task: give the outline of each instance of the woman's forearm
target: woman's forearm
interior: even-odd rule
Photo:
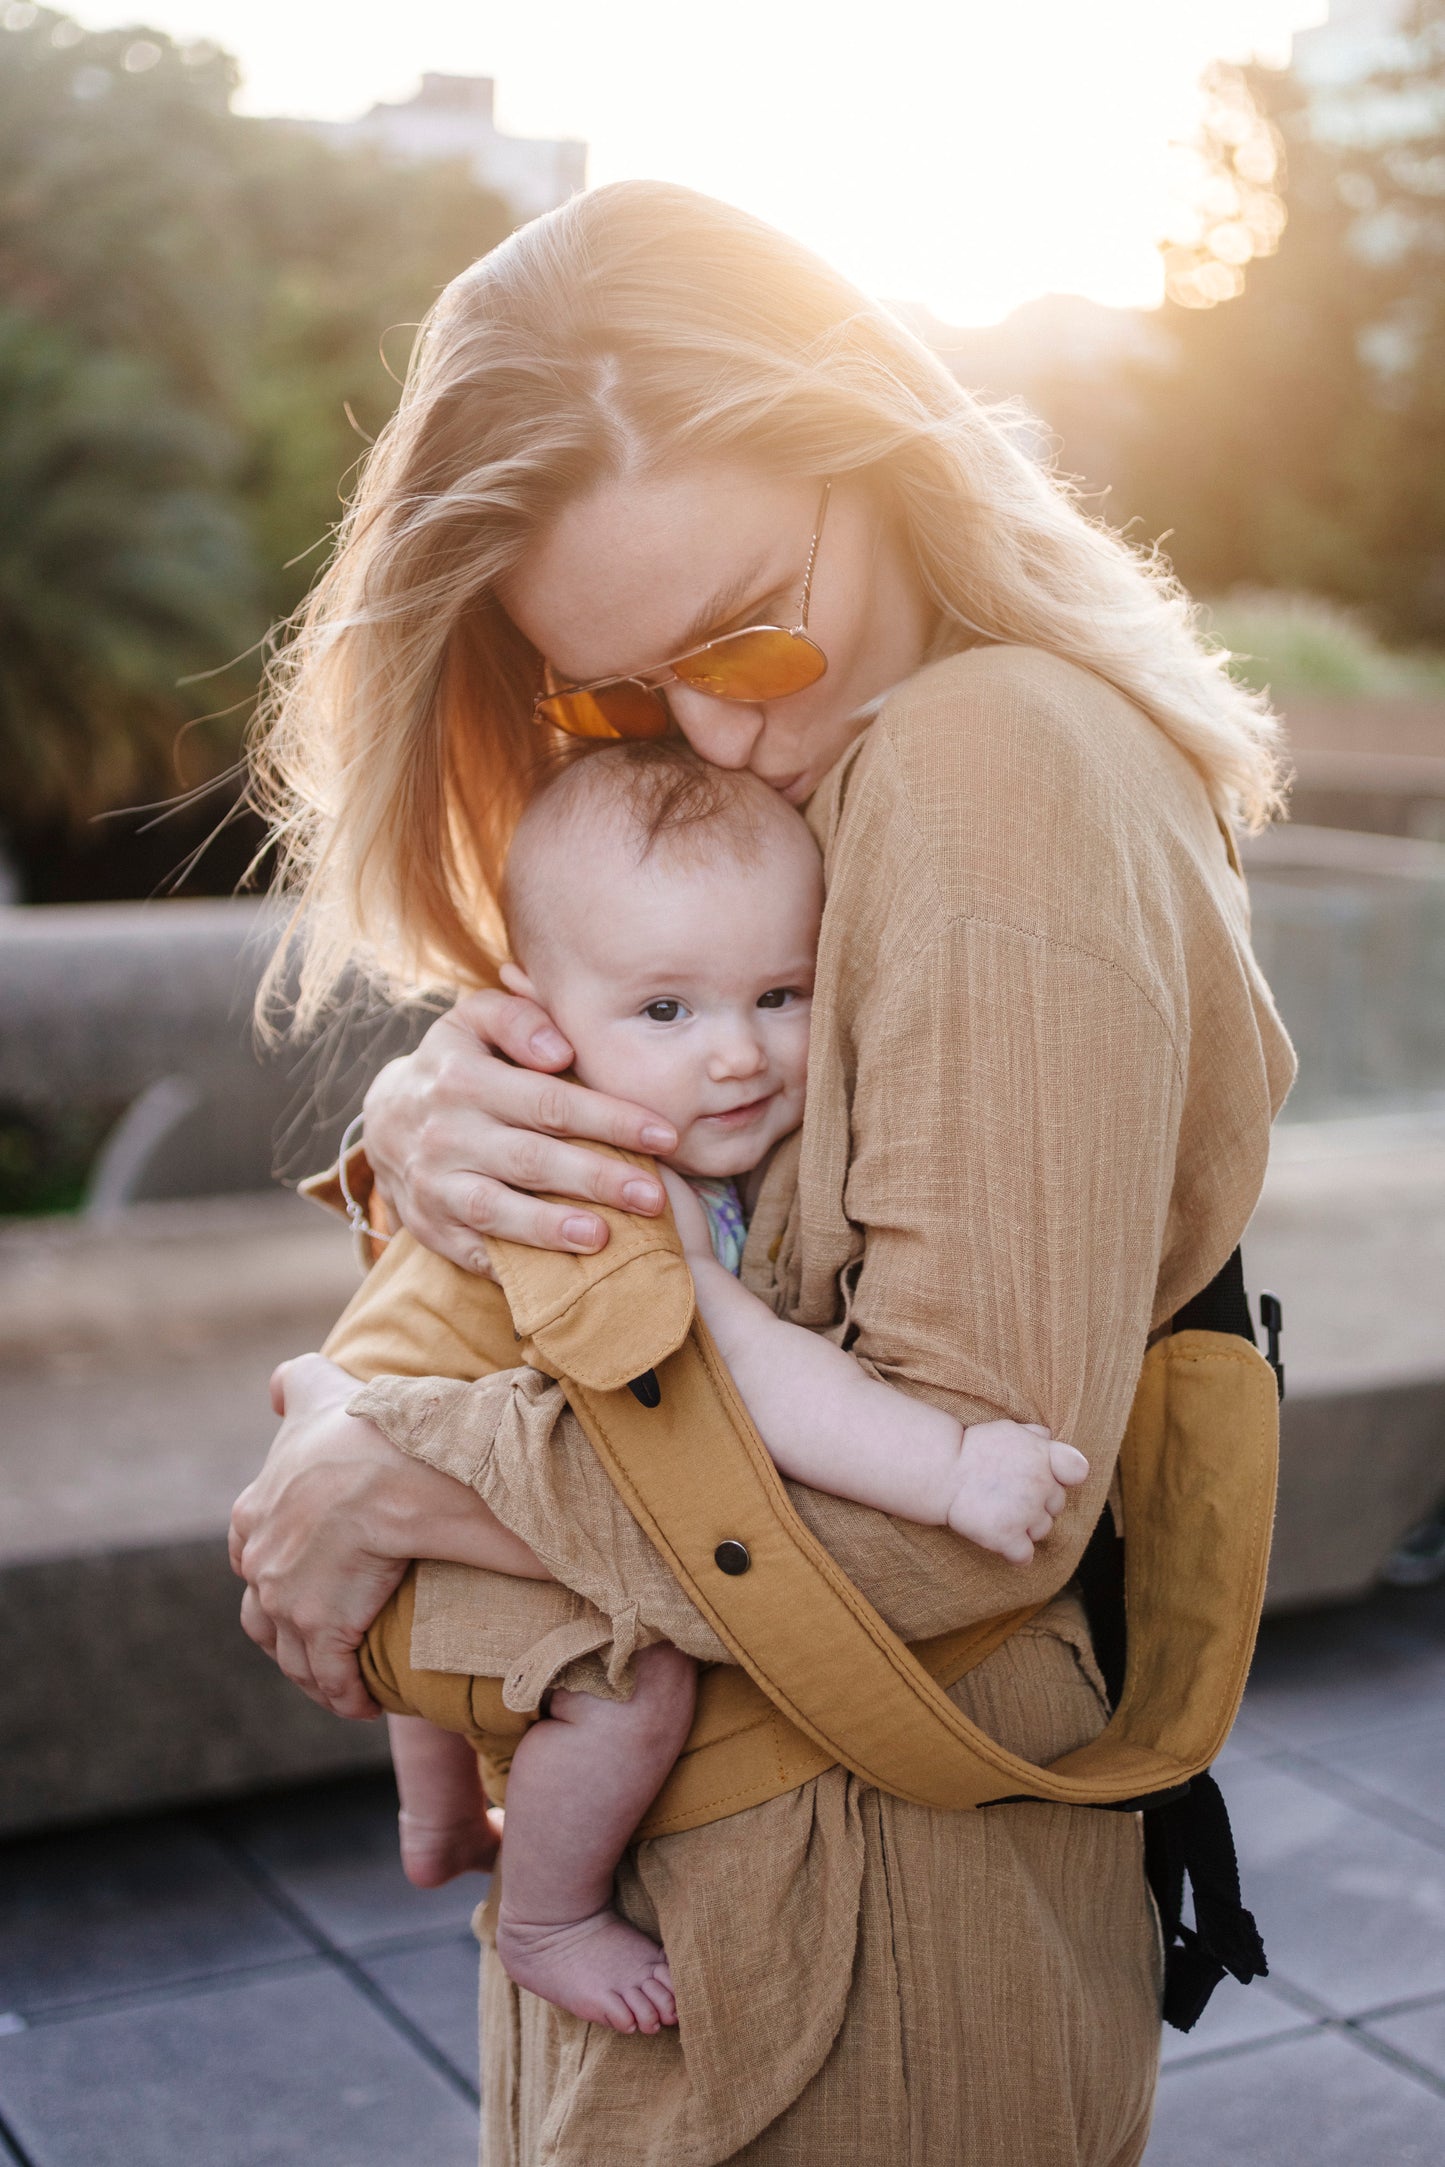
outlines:
[[[804,1328],[782,1321],[710,1257],[691,1258],[700,1312],[775,1463],[786,1476],[837,1496],[928,1525],[944,1525],[957,1488],[964,1432],[959,1422],[939,1409],[874,1380],[842,1349]]]

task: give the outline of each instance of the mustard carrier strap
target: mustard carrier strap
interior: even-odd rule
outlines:
[[[1119,1805],[1179,1790],[1208,1767],[1226,1738],[1243,1692],[1263,1599],[1272,1521],[1277,1451],[1277,1389],[1273,1369],[1248,1341],[1233,1333],[1191,1328],[1162,1338],[1147,1352],[1120,1456],[1129,1652],[1122,1692],[1107,1728],[1091,1743],[1042,1768],[1000,1747],[957,1709],[925,1663],[885,1624],[800,1520],[701,1320],[693,1319],[679,1345],[636,1373],[637,1390],[574,1350],[569,1373],[546,1327],[524,1339],[521,1356],[557,1377],[612,1481],[693,1601],[774,1708],[831,1760],[895,1795],[931,1807],[962,1809],[1020,1797],[1074,1805]],[[538,1251],[490,1245],[515,1318],[529,1313],[549,1262]]]
[[[1082,1586],[1101,1635],[1119,1643],[1111,1719],[1096,1740],[1041,1767],[990,1739],[954,1705],[945,1688],[1033,1614],[1023,1610],[929,1648],[911,1649],[885,1624],[799,1518],[702,1321],[690,1312],[682,1332],[675,1302],[654,1360],[634,1329],[608,1348],[585,1329],[586,1297],[561,1298],[553,1258],[500,1242],[488,1244],[528,1361],[557,1377],[617,1491],[780,1723],[742,1722],[735,1682],[732,1728],[704,1698],[692,1772],[706,1811],[687,1798],[687,1754],[640,1833],[657,1834],[757,1802],[759,1772],[736,1753],[745,1736],[777,1773],[761,1795],[774,1795],[835,1761],[890,1794],[936,1809],[973,1809],[1012,1800],[1119,1809],[1150,1808],[1151,1875],[1161,1904],[1167,1956],[1166,2018],[1187,2030],[1226,1968],[1245,1981],[1266,1969],[1253,1920],[1241,1907],[1228,1821],[1208,1770],[1232,1726],[1245,1686],[1264,1598],[1278,1460],[1278,1371],[1255,1348],[1237,1252],[1174,1330],[1147,1350],[1118,1461],[1125,1544],[1113,1542],[1107,1516],[1090,1544]],[[616,1318],[628,1275],[619,1255],[609,1276],[609,1309]],[[718,1789],[719,1749],[733,1748],[738,1784]],[[1194,1880],[1196,1928],[1181,1922],[1185,1872]]]

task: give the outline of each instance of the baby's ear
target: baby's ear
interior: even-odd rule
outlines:
[[[501,965],[499,974],[502,984],[512,993],[541,1004],[534,984],[524,971],[515,963],[507,962]]]

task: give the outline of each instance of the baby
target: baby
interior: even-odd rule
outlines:
[[[1000,1420],[965,1427],[942,1410],[875,1380],[839,1345],[783,1320],[738,1281],[747,1220],[772,1153],[803,1121],[811,995],[823,897],[820,854],[802,817],[755,777],[709,770],[673,744],[625,743],[574,759],[532,802],[510,847],[503,900],[512,952],[503,980],[544,1007],[574,1047],[576,1073],[587,1086],[655,1108],[680,1138],[663,1174],[703,1315],[774,1462],[789,1478],[907,1519],[950,1527],[961,1537],[1024,1565],[1088,1470],[1084,1456],[1037,1425]],[[651,2032],[677,2018],[664,1952],[612,1909],[613,1875],[624,1848],[680,1753],[693,1720],[695,1665],[662,1643],[638,1653],[634,1696],[624,1703],[557,1689],[518,1747],[509,1776],[497,1952],[515,1982],[592,2022]],[[467,1744],[408,1717],[392,1719],[405,1866],[425,1886],[482,1859],[477,1850],[475,1774]]]

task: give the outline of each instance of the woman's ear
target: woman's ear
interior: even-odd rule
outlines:
[[[542,1005],[533,982],[519,966],[511,962],[501,964],[499,975],[502,983],[511,993]]]

